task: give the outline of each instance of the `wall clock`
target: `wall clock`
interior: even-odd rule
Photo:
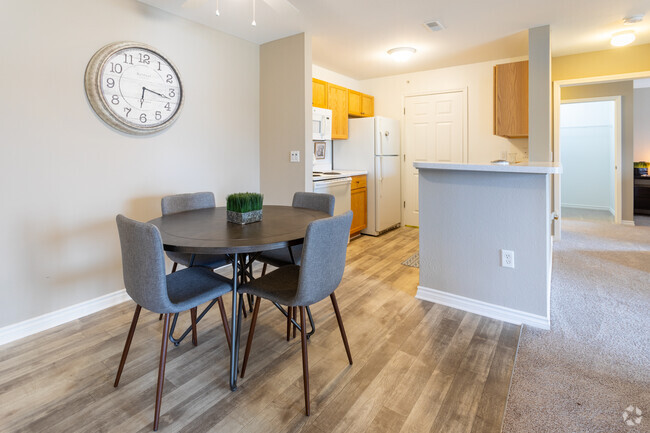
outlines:
[[[178,71],[172,63],[155,49],[145,44],[134,42],[116,42],[101,48],[89,61],[85,74],[85,89],[89,102],[101,119],[114,128],[127,133],[139,135],[152,134],[170,126],[178,117],[183,104],[184,97],[182,84]]]

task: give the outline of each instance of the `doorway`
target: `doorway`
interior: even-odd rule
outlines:
[[[560,109],[560,158],[563,168],[563,174],[560,192],[562,213],[565,218],[588,219],[621,223],[621,182],[620,178],[621,138],[621,111],[620,96],[612,97],[571,100],[563,100]]]
[[[419,227],[418,180],[418,170],[413,167],[413,163],[417,161],[456,162],[460,163],[467,162],[466,103],[467,99],[467,90],[452,90],[451,91],[413,95],[406,96],[404,106],[404,121],[402,185],[403,210],[402,217],[403,225]]]

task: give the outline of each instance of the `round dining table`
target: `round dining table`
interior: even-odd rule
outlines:
[[[165,215],[149,221],[157,227],[161,234],[164,249],[168,251],[195,254],[225,254],[231,257],[234,264],[239,263],[244,273],[255,253],[296,245],[303,242],[307,227],[314,220],[329,217],[327,213],[305,208],[300,208],[289,206],[267,205],[263,207],[263,216],[261,221],[244,225],[228,222],[225,207],[218,207],[194,210]],[[230,377],[230,386],[233,391],[237,389],[237,374],[240,321],[237,304],[238,266],[233,266],[232,297]]]

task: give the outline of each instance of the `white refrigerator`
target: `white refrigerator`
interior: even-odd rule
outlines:
[[[368,172],[367,179],[368,209],[367,227],[361,233],[376,236],[389,229],[399,225],[401,220],[400,157],[401,146],[399,121],[382,117],[349,119],[348,140],[333,140],[333,170],[364,170]]]

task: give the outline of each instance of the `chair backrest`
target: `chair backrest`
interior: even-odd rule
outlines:
[[[319,301],[330,295],[340,284],[344,271],[350,229],[353,215],[352,210],[337,216],[317,220],[310,223],[307,229],[302,254],[298,288],[295,300],[297,305],[310,305]]]
[[[210,208],[215,207],[215,198],[213,192],[198,192],[196,193],[189,193],[166,196],[161,199],[162,214],[164,215],[198,209]]]
[[[136,303],[144,308],[157,313],[164,313],[170,311],[173,306],[169,298],[167,290],[166,275],[162,241],[158,228],[152,224],[139,222],[128,218],[120,214],[116,218],[122,253],[123,275],[125,287],[128,294]]]
[[[299,208],[306,208],[320,211],[328,213],[330,216],[334,214],[335,198],[332,194],[305,192],[297,192],[294,193],[292,206]]]

